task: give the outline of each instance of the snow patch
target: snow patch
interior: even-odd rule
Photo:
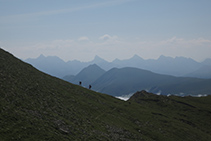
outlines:
[[[116,98],[126,101],[135,93],[131,93],[131,94],[119,96],[116,96]]]

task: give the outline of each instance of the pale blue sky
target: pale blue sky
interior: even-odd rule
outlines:
[[[9,51],[18,57],[23,59],[31,57],[32,58],[39,56],[40,54],[49,55],[54,55],[58,56],[64,60],[74,60],[89,61],[93,59],[96,54],[107,60],[111,61],[116,58],[123,59],[129,58],[136,54],[146,59],[151,58],[157,58],[161,55],[170,56],[181,56],[190,57],[198,61],[201,61],[206,58],[211,58],[211,0],[0,0],[0,47]]]

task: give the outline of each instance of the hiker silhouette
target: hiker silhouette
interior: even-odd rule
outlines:
[[[91,89],[91,87],[93,86],[89,85],[89,89]]]
[[[79,81],[79,85],[83,84],[81,83],[83,82]]]

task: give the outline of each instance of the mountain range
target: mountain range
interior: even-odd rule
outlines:
[[[175,76],[184,76],[202,78],[207,78],[207,79],[211,78],[211,59],[207,59],[202,62],[198,62],[190,58],[180,57],[173,58],[171,57],[161,56],[157,59],[151,59],[145,60],[138,56],[139,55],[134,55],[132,58],[124,60],[115,59],[114,61],[110,62],[106,61],[98,56],[94,56],[96,57],[91,61],[87,62],[82,62],[75,60],[66,62],[59,58],[55,56],[50,56],[46,57],[42,55],[41,55],[37,58],[33,59],[29,58],[24,61],[31,64],[38,69],[51,75],[57,77],[62,78],[67,75],[77,75],[80,71],[86,67],[87,67],[92,64],[95,64],[102,68],[103,70],[107,71],[113,68],[118,68],[131,67],[138,68],[151,71],[155,73],[170,75]]]
[[[141,140],[156,141],[170,140],[174,141],[183,140],[190,141],[195,140],[200,141],[211,140],[210,118],[211,114],[211,96],[201,97],[194,97],[160,96],[144,91],[137,92],[127,101],[123,101],[111,96],[99,93],[77,85],[72,84],[55,77],[51,76],[36,69],[31,65],[23,62],[4,50],[0,49],[0,128],[0,140],[50,140],[54,141],[59,140],[63,141],[70,140]]]
[[[172,94],[176,94],[181,96],[188,95],[211,94],[211,79],[206,79],[186,77],[177,77],[173,76],[154,73],[150,71],[136,68],[129,67],[121,68],[115,68],[108,70],[110,71],[105,71],[95,64],[96,65],[91,65],[83,69],[80,73],[75,76],[71,76],[69,79],[68,76],[64,77],[64,80],[76,84],[80,81],[84,82],[86,88],[91,83],[93,90],[103,93],[109,94],[114,96],[118,96],[127,95],[143,89],[155,93],[165,95]]]

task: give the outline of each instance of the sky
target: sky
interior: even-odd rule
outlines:
[[[72,60],[78,60],[86,62],[92,60],[97,55],[106,60],[111,61],[115,59],[127,59],[136,54],[145,59],[156,59],[161,55],[173,57],[179,56],[183,56],[188,58],[192,58],[197,61],[202,61],[207,58],[211,58],[211,0],[52,0],[0,0],[0,47],[10,52],[20,59],[35,58],[42,54],[46,56],[57,56],[65,61]]]

